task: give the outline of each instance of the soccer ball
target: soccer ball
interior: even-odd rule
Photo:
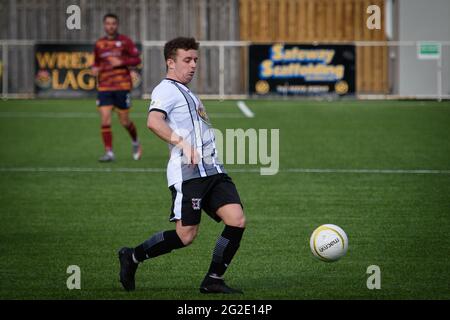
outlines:
[[[335,261],[339,259],[346,254],[348,247],[348,239],[346,234],[343,229],[336,225],[330,224],[324,224],[315,229],[311,236],[310,241],[310,247],[313,254],[318,258],[323,261],[330,262]]]

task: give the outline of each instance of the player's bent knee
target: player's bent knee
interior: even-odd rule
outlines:
[[[224,219],[224,223],[226,224],[234,227],[245,228],[246,224],[246,219],[244,214],[240,214],[242,215],[238,215]]]
[[[246,219],[241,205],[240,204],[236,204],[232,203],[234,204],[228,204],[223,206],[218,209],[217,214],[223,221],[226,225],[231,225],[229,226],[244,228],[246,225]]]
[[[190,245],[193,242],[197,235],[197,229],[195,228],[190,228],[186,230],[177,230],[177,233],[180,239],[183,243],[186,246]]]
[[[184,245],[187,246],[193,243],[194,239],[195,239],[196,235],[195,233],[187,233],[185,234],[181,234],[183,235],[179,236]]]
[[[236,226],[241,228],[245,228],[246,224],[246,218],[244,214],[241,214],[243,215],[239,217],[236,222]]]
[[[126,127],[130,125],[130,119],[127,117],[129,116],[119,115],[119,121],[122,126]]]

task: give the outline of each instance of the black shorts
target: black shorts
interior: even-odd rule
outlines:
[[[206,177],[192,179],[184,182],[175,184],[169,187],[172,194],[172,204],[171,208],[170,221],[182,220],[182,225],[199,225],[201,218],[201,210],[203,209],[210,217],[220,223],[221,218],[215,213],[222,205],[234,203],[242,205],[240,198],[235,185],[230,177],[226,174],[222,173]]]
[[[111,105],[118,108],[122,110],[128,110],[131,106],[131,100],[130,91],[126,90],[118,90],[116,91],[99,91],[97,95],[97,105],[98,107]]]

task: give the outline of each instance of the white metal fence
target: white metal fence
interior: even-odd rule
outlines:
[[[196,75],[191,84],[192,89],[204,97],[221,99],[228,98],[241,98],[246,96],[247,90],[247,69],[246,65],[248,42],[238,41],[200,41],[201,49],[199,58],[201,62]],[[2,88],[1,95],[3,99],[12,98],[27,98],[34,97],[34,79],[35,67],[34,46],[40,42],[20,40],[0,40],[0,51]],[[165,75],[165,64],[163,54],[164,41],[143,41],[142,46],[143,69],[142,73],[143,83],[143,97],[147,98],[153,87],[157,85]],[[84,42],[65,42],[69,43],[86,43]]]
[[[246,96],[247,92],[247,76],[248,70],[246,61],[248,53],[247,51],[249,42],[239,41],[200,41],[199,63],[196,76],[190,85],[194,91],[205,97],[220,99],[229,98],[241,98]],[[144,67],[144,71],[143,75],[145,87],[144,98],[150,93],[152,88],[158,84],[165,75],[166,70],[163,55],[163,51],[164,41],[144,41],[143,46],[144,63],[149,68]]]
[[[388,49],[388,94],[358,94],[358,98],[367,99],[435,99],[439,100],[446,99],[450,99],[450,41],[433,41],[441,45],[441,53],[439,58],[431,60],[427,59],[419,59],[418,49],[420,44],[427,41],[402,41],[376,42],[356,41],[355,45],[361,47],[383,47]]]
[[[417,54],[417,47],[419,42],[411,41],[409,42],[353,42],[357,46],[388,46],[388,75],[389,88],[387,94],[357,94],[357,98],[368,99],[408,98],[421,99],[450,99],[450,42],[441,42],[442,47],[440,60],[419,60]],[[197,74],[191,85],[193,90],[204,97],[219,99],[248,97],[248,50],[249,42],[239,41],[201,41],[200,62]],[[0,51],[1,95],[3,99],[12,98],[27,98],[34,97],[35,86],[34,81],[35,66],[34,47],[39,42],[24,40],[0,40]],[[143,97],[147,99],[152,89],[161,79],[165,73],[165,65],[163,55],[163,49],[164,41],[144,41],[142,45],[143,49]]]

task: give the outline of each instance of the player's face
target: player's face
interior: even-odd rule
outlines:
[[[169,69],[171,69],[178,80],[183,83],[186,84],[190,82],[194,76],[196,70],[198,57],[198,51],[193,49],[189,50],[177,49],[177,55],[175,60],[169,59]]]
[[[115,18],[109,17],[107,17],[104,22],[104,27],[105,33],[109,36],[113,36],[117,33],[118,27],[118,22]]]

